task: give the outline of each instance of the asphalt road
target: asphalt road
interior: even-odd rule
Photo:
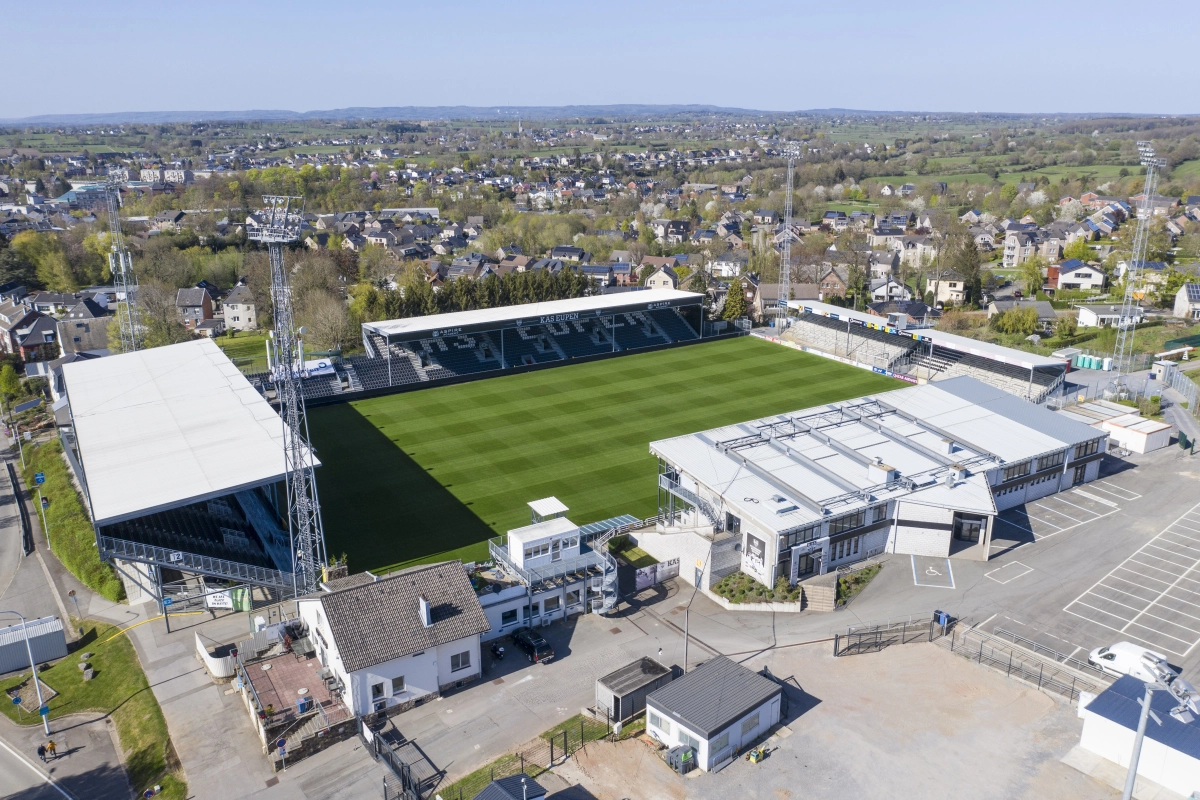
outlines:
[[[22,758],[17,755],[0,740],[0,799],[19,798],[23,800],[63,800],[72,796],[50,783],[49,779],[39,771],[32,767]]]

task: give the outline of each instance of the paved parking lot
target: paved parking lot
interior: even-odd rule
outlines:
[[[1200,641],[1200,504],[1190,509],[1069,604],[1064,610],[1170,656],[1185,658]]]
[[[951,561],[947,558],[937,558],[912,555],[911,562],[914,585],[921,586],[951,589],[955,589]]]
[[[1010,547],[1012,542],[1046,539],[1115,514],[1130,502],[1140,499],[1142,495],[1102,479],[1007,510],[999,515],[993,534],[993,549]]]

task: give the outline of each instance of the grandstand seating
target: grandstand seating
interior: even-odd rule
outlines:
[[[566,358],[572,358],[610,353],[613,349],[610,339],[602,333],[603,328],[595,321],[581,322],[577,320],[571,322],[553,323],[542,326]]]
[[[279,568],[267,554],[253,527],[238,507],[237,511],[226,499],[192,504],[105,526],[103,533],[113,537],[168,549],[275,569]]]
[[[642,312],[628,312],[615,315],[610,324],[619,349],[624,350],[634,349],[667,343],[670,341],[660,328],[654,325],[648,317]]]
[[[919,343],[915,340],[854,324],[850,325],[815,314],[806,314],[797,319],[781,336],[786,339],[835,355],[853,359],[861,363],[888,368],[897,362],[910,356],[917,348]]]
[[[676,309],[661,309],[645,312],[672,342],[687,341],[699,338],[698,334]]]
[[[1039,403],[1050,390],[1056,386],[1062,376],[1061,372],[1049,372],[1034,370],[1031,377],[1030,371],[1024,368],[968,354],[964,354],[945,370],[933,376],[932,381],[938,381],[962,375],[970,376],[1010,393]]]
[[[528,326],[502,331],[503,341],[503,349],[506,362],[510,366],[530,365],[536,363],[545,363],[562,360],[563,356],[553,346],[548,339],[553,335],[543,331],[542,326]]]

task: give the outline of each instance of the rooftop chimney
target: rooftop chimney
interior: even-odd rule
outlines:
[[[419,612],[421,621],[424,627],[430,627],[432,624],[431,607],[430,600],[423,594],[419,596]]]
[[[942,439],[943,453],[949,455],[955,453],[957,448],[955,443],[952,439],[946,438]]]

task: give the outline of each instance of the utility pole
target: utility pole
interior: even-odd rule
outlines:
[[[1116,323],[1117,333],[1113,366],[1116,373],[1106,393],[1121,400],[1130,394],[1125,378],[1133,369],[1133,347],[1137,316],[1140,310],[1139,298],[1135,294],[1148,249],[1149,226],[1153,215],[1153,198],[1156,190],[1158,170],[1165,168],[1165,160],[1157,158],[1152,142],[1140,140],[1137,144],[1141,163],[1146,170],[1142,201],[1137,212],[1138,218],[1130,258],[1125,271],[1125,291],[1120,315]]]
[[[284,196],[264,196],[265,223],[250,230],[249,238],[268,244],[270,258],[274,327],[270,369],[277,391],[282,425],[288,507],[288,528],[292,550],[294,590],[297,597],[318,590],[326,560],[325,543],[313,467],[315,458],[310,445],[302,383],[303,357],[300,339],[303,329],[295,328],[290,281],[284,262],[284,245],[298,240],[301,223],[301,211],[292,205],[303,198]]]

